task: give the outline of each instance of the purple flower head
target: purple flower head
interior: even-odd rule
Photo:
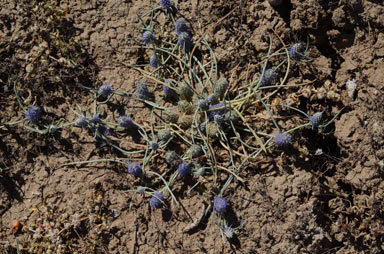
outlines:
[[[136,92],[139,98],[142,99],[148,99],[150,98],[150,94],[148,89],[147,84],[144,80],[140,80],[142,81],[137,82],[136,87]]]
[[[156,191],[152,196],[149,202],[151,208],[160,208],[162,205],[164,201],[163,196],[161,193]]]
[[[295,60],[299,60],[302,55],[302,44],[300,43],[296,43],[292,45],[288,50],[290,57]]]
[[[142,36],[142,39],[145,44],[147,44],[152,43],[155,39],[155,38],[152,32],[150,31],[145,31]]]
[[[215,197],[214,202],[214,209],[219,213],[225,213],[227,209],[227,204],[226,200],[222,197]]]
[[[153,54],[150,58],[150,59],[149,61],[151,66],[153,67],[157,67],[159,65],[159,61],[156,55],[157,54]]]
[[[117,123],[122,127],[126,129],[129,129],[133,127],[134,126],[133,122],[131,118],[127,116],[121,116],[117,119]]]
[[[36,105],[32,105],[25,113],[28,120],[34,123],[37,123],[41,115],[41,109],[40,107]]]
[[[162,87],[163,93],[166,98],[170,100],[177,100],[178,96],[175,90],[170,87],[175,87],[175,85],[170,81],[172,80],[166,79],[164,82],[169,86],[163,85]]]
[[[162,8],[167,9],[172,7],[172,4],[170,0],[160,0],[160,4]]]
[[[201,145],[195,144],[193,144],[189,150],[189,152],[192,158],[196,158],[201,156],[205,153],[204,152],[202,148]]]
[[[127,168],[128,168],[128,173],[135,177],[140,177],[143,173],[142,167],[138,164],[133,162],[134,163],[130,163]]]
[[[207,122],[202,122],[204,123],[200,123],[198,126],[199,130],[204,133],[206,130],[206,128]]]
[[[95,124],[100,123],[102,122],[98,114],[94,114],[91,120],[91,122]]]
[[[208,103],[211,105],[217,104],[219,102],[216,95],[214,94],[210,94],[207,98]]]
[[[101,125],[97,127],[97,130],[101,135],[106,136],[110,136],[111,134],[110,130],[104,126],[102,125]]]
[[[166,142],[172,137],[171,132],[167,129],[161,129],[163,130],[159,130],[158,135],[158,139],[161,141]]]
[[[310,119],[309,120],[314,128],[319,126],[320,125],[323,113],[324,112],[317,112],[308,118]]]
[[[232,228],[230,227],[226,227],[223,231],[224,235],[228,238],[230,239],[232,238],[234,233]]]
[[[276,79],[277,75],[275,71],[276,70],[271,69],[267,69],[264,71],[264,75],[260,78],[262,79],[261,81],[263,85],[268,85],[270,84]]]
[[[102,87],[101,85],[98,91],[98,94],[103,97],[107,97],[113,93],[113,90],[111,85],[107,84],[103,84]]]
[[[75,125],[80,127],[84,127],[88,124],[87,123],[86,119],[84,115],[80,116],[80,117],[76,119],[75,124]]]
[[[207,100],[205,99],[199,99],[197,103],[197,106],[202,110],[208,110],[209,108],[209,104]]]
[[[281,148],[285,148],[289,146],[291,142],[292,138],[290,134],[286,133],[280,133],[275,135],[275,142],[277,146]]]
[[[181,162],[178,166],[178,171],[180,176],[185,177],[189,175],[192,169],[190,164],[186,162]]]
[[[151,148],[152,151],[155,151],[159,148],[159,144],[155,141],[150,141],[149,144]]]
[[[223,103],[218,103],[220,104],[216,104],[209,107],[208,117],[210,121],[214,121],[216,115],[220,115],[222,116],[224,115],[226,110],[225,109],[225,104]]]
[[[186,23],[186,20],[185,19],[181,17],[182,18],[180,18],[175,21],[175,31],[177,35],[179,35],[184,32],[188,34],[189,33],[189,29]]]
[[[192,45],[192,39],[188,32],[181,32],[178,36],[178,43],[183,51],[189,51]]]

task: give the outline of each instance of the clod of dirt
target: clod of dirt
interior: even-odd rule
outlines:
[[[354,98],[357,86],[355,79],[351,79],[353,80],[348,80],[346,83],[346,87],[348,96],[353,100]]]
[[[20,221],[16,219],[14,219],[11,224],[11,227],[8,234],[11,235],[15,235],[19,232],[22,227],[22,225]]]

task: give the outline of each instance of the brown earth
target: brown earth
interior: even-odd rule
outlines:
[[[303,129],[294,134],[294,146],[301,152],[297,154],[282,153],[274,150],[260,156],[238,174],[245,182],[236,181],[225,192],[230,205],[229,217],[235,226],[242,226],[231,241],[223,241],[212,215],[208,215],[196,229],[186,233],[182,231],[213,201],[210,193],[187,190],[181,183],[174,187],[183,209],[172,203],[168,197],[169,209],[150,210],[147,200],[140,196],[120,191],[134,189],[137,182],[126,171],[125,167],[105,162],[72,166],[62,166],[68,162],[122,157],[111,148],[97,146],[90,132],[76,127],[69,127],[51,135],[41,135],[24,128],[26,123],[0,129],[0,212],[1,216],[0,253],[17,253],[17,247],[24,253],[351,253],[384,253],[384,173],[383,81],[384,77],[384,6],[381,0],[340,1],[332,0],[284,0],[283,5],[273,8],[265,1],[181,1],[176,1],[180,15],[187,19],[196,38],[202,31],[216,54],[221,76],[227,77],[233,87],[247,82],[246,74],[260,73],[260,58],[267,53],[271,35],[274,50],[282,46],[276,34],[288,45],[309,40],[310,63],[296,62],[288,78],[291,83],[315,82],[283,93],[280,98],[285,103],[307,112],[324,111],[325,118],[330,119],[342,110],[335,122],[322,131]],[[127,38],[140,38],[143,28],[137,16],[158,5],[157,1],[127,1],[121,0],[99,1],[4,1],[0,13],[0,123],[16,121],[25,116],[15,97],[14,84],[25,103],[34,101],[45,108],[44,120],[50,122],[63,118],[74,122],[77,105],[90,111],[94,99],[80,85],[97,87],[103,83],[112,84],[114,89],[134,92],[136,82],[143,77],[138,72],[124,66],[143,62],[147,52],[132,49]],[[114,121],[123,110],[138,122],[147,122],[150,109],[129,100],[114,97],[104,109],[103,119]],[[283,113],[275,119],[287,130],[301,121],[295,112]],[[157,12],[155,29],[168,26],[168,19],[163,12]],[[262,118],[251,125],[256,128],[266,127],[265,132],[273,132],[271,126],[263,125]],[[17,232],[11,232],[11,222],[16,219],[24,226]],[[346,84],[349,80],[356,82],[356,89],[349,97]],[[132,137],[122,137],[122,142],[136,142]],[[161,170],[164,165],[159,158],[156,169]]]

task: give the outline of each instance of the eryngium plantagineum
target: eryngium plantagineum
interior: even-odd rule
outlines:
[[[171,132],[167,129],[161,129],[163,130],[159,130],[158,133],[158,138],[160,141],[167,142],[172,136]]]
[[[136,88],[136,92],[139,98],[145,100],[150,98],[150,93],[148,89],[146,81],[142,80],[138,82],[137,81]]]
[[[291,142],[292,138],[290,134],[286,133],[280,133],[275,135],[275,143],[278,147],[283,148],[285,148],[289,146]]]
[[[128,173],[135,177],[140,177],[143,173],[142,167],[138,164],[133,162],[134,163],[130,163],[127,168],[128,168]]]
[[[301,58],[302,54],[302,44],[300,43],[296,43],[292,45],[288,50],[290,57],[295,60],[299,60]]]
[[[145,31],[142,36],[142,39],[145,44],[147,44],[152,43],[155,39],[155,38],[152,32],[150,31]]]
[[[172,6],[172,4],[170,0],[160,0],[160,6],[165,9],[171,8]]]
[[[216,104],[209,107],[208,116],[208,117],[210,121],[214,121],[215,119],[215,115],[219,115],[223,116],[225,113],[225,104],[223,103],[218,103],[220,104]]]
[[[101,85],[98,91],[99,96],[106,97],[107,97],[113,93],[113,90],[111,85],[107,84],[103,84],[102,87]]]
[[[227,89],[229,84],[226,78],[220,78],[216,83],[214,89],[214,94],[219,98],[223,98],[224,95]]]
[[[177,35],[179,35],[184,32],[189,33],[189,29],[184,18],[180,17],[182,18],[177,19],[175,22],[175,31]]]
[[[223,232],[227,238],[231,239],[232,238],[234,233],[232,228],[230,227],[226,227],[223,231]]]
[[[179,162],[180,158],[178,154],[176,152],[172,151],[167,151],[165,155],[165,159],[168,164],[173,165]]]
[[[37,123],[41,115],[41,109],[40,107],[36,105],[32,105],[25,113],[28,120],[34,123]]]
[[[157,54],[153,54],[150,58],[150,59],[149,61],[151,66],[153,67],[157,67],[159,65],[159,61],[156,55]]]
[[[225,213],[227,209],[227,204],[226,200],[222,197],[215,197],[214,202],[214,207],[215,211],[217,211],[219,213]]]
[[[94,114],[92,117],[92,119],[90,119],[90,123],[91,122],[95,124],[101,123],[102,121],[99,116],[98,114]]]
[[[201,145],[195,144],[194,144],[190,147],[189,152],[192,158],[196,158],[201,156],[205,153],[204,152],[202,148]]]
[[[178,36],[178,43],[180,47],[183,51],[189,51],[192,45],[192,39],[188,32],[181,32]]]
[[[156,191],[152,196],[149,202],[151,208],[160,208],[162,205],[164,201],[163,196],[161,193]]]
[[[197,103],[197,106],[202,110],[208,110],[209,108],[209,104],[207,100],[205,99],[199,99]]]
[[[323,113],[324,112],[316,112],[316,113],[309,117],[309,120],[312,125],[314,128],[319,126],[320,125]]]
[[[193,96],[194,92],[191,88],[191,87],[184,83],[183,83],[179,85],[179,91],[182,96],[183,97],[187,100],[190,101],[191,101],[191,100]]]
[[[187,162],[181,162],[178,166],[178,171],[180,176],[185,177],[189,175],[192,170],[191,165]]]
[[[162,87],[163,93],[166,99],[171,100],[177,100],[178,98],[178,96],[176,92],[172,87],[174,88],[175,87],[173,83],[168,79],[167,78],[164,82],[169,86],[163,85]]]
[[[151,148],[152,151],[155,151],[159,148],[159,144],[155,141],[150,141],[149,144]]]
[[[277,74],[276,74],[275,70],[271,69],[267,69],[264,71],[264,75],[262,77],[262,81],[261,81],[263,85],[268,85],[272,83],[276,78]]]
[[[133,122],[131,118],[127,116],[121,116],[117,119],[117,123],[122,127],[126,129],[129,129],[133,127],[134,126]]]
[[[207,100],[210,105],[213,105],[218,103],[219,102],[216,95],[214,94],[210,94],[209,96],[208,94]]]
[[[87,121],[85,116],[83,115],[80,116],[80,117],[76,119],[75,124],[76,126],[81,127],[85,127],[87,125]]]

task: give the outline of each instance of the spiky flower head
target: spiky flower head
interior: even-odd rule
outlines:
[[[149,99],[150,97],[150,93],[148,89],[147,84],[145,80],[140,80],[140,81],[136,83],[136,92],[139,98],[142,99]]]
[[[207,100],[210,105],[213,105],[218,103],[219,102],[216,95],[214,94],[210,94],[209,96],[208,94]]]
[[[156,54],[153,54],[150,58],[150,59],[149,61],[151,66],[153,67],[157,67],[159,65],[159,61]]]
[[[214,121],[216,124],[220,126],[225,123],[224,115],[219,114],[215,114],[217,115],[214,115]]]
[[[268,85],[270,84],[276,79],[277,75],[275,70],[273,69],[267,69],[264,71],[264,75],[262,77],[262,81],[261,81],[263,85]]]
[[[285,148],[289,146],[291,142],[292,138],[290,134],[286,133],[279,133],[275,135],[275,143],[278,147],[283,148]]]
[[[320,125],[323,113],[324,112],[317,112],[308,118],[310,119],[309,120],[314,128],[319,126]]]
[[[84,115],[81,115],[80,117],[76,119],[75,124],[76,126],[81,127],[85,127],[87,125],[87,121]]]
[[[202,110],[208,110],[209,108],[209,104],[207,100],[205,99],[199,99],[197,102],[197,106]]]
[[[137,186],[136,191],[138,193],[142,196],[144,196],[145,192],[147,188],[148,187],[142,186]]]
[[[292,45],[288,50],[290,57],[295,60],[299,60],[301,58],[302,54],[302,44],[300,43],[296,43]]]
[[[184,32],[188,34],[189,33],[189,29],[186,23],[186,20],[185,19],[181,17],[182,18],[180,18],[175,21],[175,31],[177,35],[179,35]]]
[[[225,105],[224,103],[218,103],[220,104],[216,104],[209,107],[208,117],[210,121],[214,121],[215,115],[219,115],[223,116],[225,113],[226,112]]]
[[[224,235],[229,239],[231,239],[233,237],[234,233],[232,228],[230,227],[226,227],[223,231]]]
[[[218,125],[214,122],[209,122],[207,125],[207,132],[209,137],[213,138],[217,137],[219,129],[218,130]]]
[[[100,135],[105,136],[110,136],[111,134],[110,130],[106,127],[102,125],[100,125],[97,127],[97,131],[98,131]]]
[[[25,113],[28,120],[34,123],[37,123],[41,115],[41,109],[40,107],[36,105],[32,105]]]
[[[159,130],[158,133],[158,138],[160,141],[167,142],[172,136],[171,132],[167,129],[161,129],[163,130]]]
[[[192,39],[188,32],[181,32],[178,36],[178,43],[180,47],[183,51],[189,51],[192,45]]]
[[[200,131],[204,133],[206,130],[206,128],[207,122],[203,122],[199,124],[198,127]]]
[[[102,121],[99,116],[99,114],[94,114],[92,117],[92,119],[90,121],[95,124],[101,123]]]
[[[179,118],[177,122],[182,129],[185,130],[191,127],[191,126],[193,122],[193,116],[191,115],[184,115],[186,114],[183,115]]]
[[[205,153],[204,152],[202,148],[201,145],[197,144],[193,144],[190,148],[189,151],[189,153],[192,158],[196,158],[201,156]]]
[[[227,203],[224,197],[215,197],[214,202],[214,209],[219,213],[225,213],[227,209]]]
[[[173,100],[177,100],[178,98],[178,96],[176,92],[172,87],[174,88],[176,86],[170,81],[172,80],[166,79],[164,82],[169,86],[163,85],[162,87],[163,93],[166,99]]]
[[[128,169],[128,173],[135,177],[140,177],[143,173],[142,167],[137,163],[133,162],[134,163],[130,163],[127,167]]]
[[[180,94],[185,100],[190,101],[191,101],[193,96],[194,92],[191,87],[184,83],[180,83],[182,84],[179,84],[179,92]]]
[[[180,157],[179,156],[176,152],[172,151],[167,151],[165,155],[165,159],[168,164],[172,166],[177,165],[178,165],[180,161]]]
[[[161,192],[157,192],[157,190],[152,196],[149,202],[151,208],[160,208],[162,205],[164,201],[163,196]]]
[[[235,110],[230,110],[226,112],[224,116],[224,121],[228,122],[233,121],[231,122],[236,123],[239,119],[239,117]]]
[[[171,8],[172,6],[172,4],[170,0],[160,0],[160,4],[162,8],[167,9]]]
[[[126,129],[129,129],[133,127],[134,126],[133,122],[131,118],[127,116],[121,116],[117,119],[117,123],[122,127]]]
[[[150,141],[149,144],[151,148],[152,151],[155,151],[159,148],[159,144],[155,141]]]
[[[222,77],[216,83],[214,87],[214,94],[219,98],[223,98],[224,95],[228,88],[229,83],[228,82],[226,78]]]
[[[152,32],[150,31],[145,31],[142,36],[142,39],[145,44],[147,44],[152,43],[155,39],[155,38]]]
[[[169,123],[176,123],[178,121],[179,117],[179,116],[176,112],[169,110],[165,111],[164,111],[162,116],[165,121]]]
[[[103,84],[102,87],[101,85],[98,91],[99,96],[106,97],[107,97],[113,93],[113,90],[111,85],[107,84]]]
[[[190,164],[187,162],[183,162],[185,161],[181,162],[178,166],[178,171],[180,176],[185,177],[189,175],[192,169]]]
[[[179,110],[184,113],[189,114],[193,113],[193,109],[194,111],[192,104],[185,100],[180,100],[178,103]]]

